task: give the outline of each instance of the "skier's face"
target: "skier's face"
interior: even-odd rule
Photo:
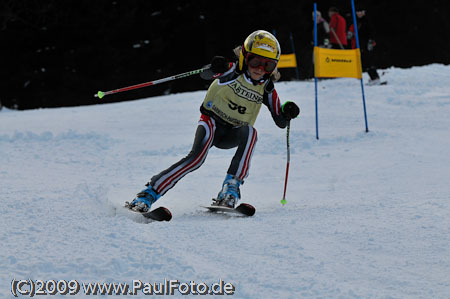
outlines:
[[[318,11],[317,10],[316,17],[316,22],[318,25],[321,21],[322,23],[322,17],[320,12]],[[312,12],[312,19],[314,22],[314,12]]]
[[[266,74],[271,74],[275,69],[277,65],[277,61],[275,60],[266,58],[251,54],[248,54],[246,58],[246,64],[247,62],[249,72],[253,80],[260,80]]]
[[[253,80],[257,81],[261,80],[265,73],[262,69],[263,68],[257,67],[259,68],[254,68],[249,66],[248,68],[250,75]]]

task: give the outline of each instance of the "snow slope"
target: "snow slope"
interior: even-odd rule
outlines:
[[[0,118],[0,297],[11,298],[10,288],[12,279],[75,280],[82,282],[162,282],[166,279],[211,284],[221,280],[234,284],[236,298],[450,298],[450,66],[431,65],[409,69],[388,69],[383,77],[390,82],[385,86],[365,87],[370,133],[365,133],[360,84],[354,78],[319,81],[320,141],[315,140],[314,103],[314,82],[277,83],[276,88],[282,100],[294,100],[301,108],[301,117],[291,123],[291,163],[286,207],[281,206],[286,160],[285,131],[276,127],[264,107],[255,125],[259,137],[249,178],[241,188],[243,200],[256,206],[257,212],[253,218],[233,218],[205,213],[202,209],[219,190],[234,151],[212,149],[203,167],[187,176],[157,203],[172,210],[174,216],[172,222],[147,224],[139,215],[132,215],[120,207],[125,200],[130,200],[153,175],[184,156],[190,149],[205,91],[170,95],[131,102],[83,107],[26,111],[1,110]],[[85,297],[81,290],[77,297]]]

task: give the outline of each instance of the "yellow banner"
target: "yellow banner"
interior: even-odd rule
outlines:
[[[280,55],[280,59],[277,66],[279,68],[296,68],[297,66],[296,56],[293,52],[293,54],[282,54]]]
[[[361,53],[359,49],[347,50],[330,49],[324,48],[314,47],[315,75],[315,77],[345,77],[362,79]]]

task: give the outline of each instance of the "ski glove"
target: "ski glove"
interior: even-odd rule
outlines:
[[[368,51],[373,51],[374,47],[376,46],[376,42],[375,41],[370,39],[368,42],[368,43],[367,47]]]
[[[348,31],[347,34],[347,39],[349,40],[353,38],[353,32],[352,31]]]
[[[220,56],[214,56],[211,62],[211,66],[210,68],[213,73],[224,73],[229,70],[229,63],[224,57]]]
[[[289,101],[286,101],[282,106],[282,114],[285,119],[289,121],[290,120],[297,117],[299,115],[300,111],[299,107],[293,102]]]

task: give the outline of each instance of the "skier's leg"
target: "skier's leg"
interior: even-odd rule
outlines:
[[[377,71],[375,67],[371,67],[368,69],[368,73],[370,77],[370,80],[373,81],[379,79],[379,76]]]
[[[237,178],[242,181],[248,176],[251,160],[255,147],[257,140],[257,131],[251,126],[248,126],[239,128],[237,133],[239,142],[238,147],[227,172],[229,174]]]
[[[221,139],[216,146],[220,148],[227,148],[238,147],[229,168],[221,190],[218,195],[218,204],[233,207],[240,198],[240,186],[248,175],[251,161],[257,139],[257,131],[251,126],[242,127],[233,129],[226,137]]]
[[[367,72],[369,75],[370,79],[369,81],[370,85],[375,85],[379,84],[380,80],[379,73],[378,75],[377,69],[375,65],[375,60],[374,51],[370,51],[366,53],[366,66]]]
[[[182,178],[189,173],[199,168],[205,160],[209,150],[213,143],[216,128],[214,120],[206,115],[202,115],[198,125],[192,149],[188,155],[167,169],[158,174],[153,176],[149,184],[160,196],[164,195],[171,188]]]
[[[188,155],[167,169],[152,177],[151,181],[146,184],[147,188],[138,193],[136,198],[131,202],[130,207],[140,211],[145,211],[150,209],[151,205],[170,189],[182,178],[187,174],[195,170],[201,166],[205,160],[208,152],[213,143],[215,130],[216,130],[215,121],[208,116],[202,115],[197,128],[192,149]]]

